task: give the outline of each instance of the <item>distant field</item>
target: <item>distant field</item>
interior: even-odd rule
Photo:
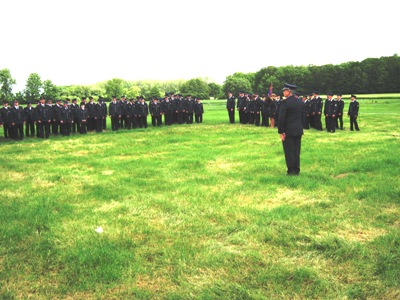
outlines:
[[[41,140],[33,138],[17,142],[0,140],[0,299],[346,299],[400,299],[400,227],[399,146],[400,100],[386,98],[375,101],[358,95],[360,102],[360,132],[349,132],[349,119],[345,116],[345,130],[332,134],[310,130],[305,132],[302,145],[301,176],[287,178],[281,142],[275,129],[228,123],[224,100],[204,101],[204,123],[114,132],[94,133]],[[346,98],[345,111],[350,103]]]

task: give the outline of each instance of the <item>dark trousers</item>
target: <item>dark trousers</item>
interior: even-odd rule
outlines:
[[[35,125],[33,121],[28,121],[30,122],[26,122],[25,127],[25,134],[28,138],[29,136],[34,137],[35,135]]]
[[[59,131],[59,121],[54,121],[53,119],[52,124],[52,133],[56,135],[58,135]]]
[[[228,111],[229,119],[230,123],[235,123],[235,110],[233,109],[228,109]]]
[[[119,120],[118,116],[113,116],[112,115],[111,120],[112,131],[115,131],[119,129]]]
[[[79,120],[78,118],[74,118],[74,122],[71,125],[71,131],[72,133],[79,132],[80,132],[80,125]]]
[[[287,174],[290,175],[298,175],[300,172],[300,159],[301,141],[301,137],[303,136],[290,137],[286,136],[285,140],[282,142],[284,151],[286,164],[287,168]]]
[[[354,127],[356,131],[359,131],[359,129],[357,121],[357,116],[350,116],[350,129],[352,132]]]
[[[258,112],[254,113],[254,123],[256,126],[260,126],[260,113],[256,113]]]
[[[38,137],[41,138],[49,138],[50,133],[50,129],[51,123],[49,122],[40,122],[42,123],[38,123]]]
[[[5,124],[3,125],[4,129],[4,137],[7,138],[11,138],[12,136],[12,130],[11,125],[7,124]]]
[[[315,129],[319,130],[320,131],[324,130],[322,129],[321,114],[315,114],[314,117],[314,121]]]
[[[342,131],[343,127],[343,115],[341,114],[342,115],[338,115],[336,118],[336,128],[339,129],[339,127]]]
[[[172,113],[165,113],[164,115],[164,119],[165,125],[172,125]]]
[[[262,117],[261,126],[263,126],[268,127],[269,125],[269,120],[268,113],[266,112],[261,112],[261,119]]]
[[[155,126],[161,126],[162,124],[162,117],[161,115],[155,116],[153,115],[151,116],[152,120],[152,125]]]
[[[187,115],[187,124],[192,124],[193,122],[193,112],[188,112]]]
[[[103,120],[100,116],[100,118],[94,119],[95,123],[95,129],[97,133],[102,132],[102,127],[103,129],[102,122],[103,124]]]
[[[310,127],[310,116],[306,116],[308,115],[304,116],[303,123],[303,128],[305,129],[309,129]]]
[[[15,140],[22,140],[24,136],[23,124],[14,124],[16,125],[12,126],[12,138]]]
[[[309,122],[310,128],[315,128],[315,115],[310,115],[309,118]]]
[[[202,115],[204,114],[200,113],[196,113],[195,116],[195,122],[198,123],[202,123],[202,118],[203,120]]]
[[[126,128],[126,126],[127,116],[125,115],[121,115],[120,124],[120,128],[123,129],[121,128]]]
[[[81,122],[79,127],[80,127],[79,133],[82,134],[86,134],[87,132],[87,123],[85,122]]]
[[[62,124],[61,122],[60,129],[60,133],[64,136],[68,136],[70,135],[71,125],[70,123],[64,122]]]
[[[327,117],[326,118],[326,128],[327,132],[331,132],[334,133],[335,131],[336,125],[335,127],[335,122],[336,122],[334,117],[330,116],[329,116]]]

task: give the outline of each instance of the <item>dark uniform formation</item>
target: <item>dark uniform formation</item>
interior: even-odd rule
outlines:
[[[204,111],[200,98],[188,96],[184,97],[180,94],[169,93],[163,98],[153,97],[148,105],[143,96],[139,96],[135,99],[126,100],[124,95],[119,100],[114,96],[108,107],[102,97],[98,97],[98,101],[94,102],[93,97],[89,97],[89,101],[83,96],[79,105],[76,98],[72,99],[72,104],[68,98],[64,101],[58,100],[54,106],[51,99],[46,102],[42,96],[34,108],[29,101],[25,108],[20,107],[18,101],[14,99],[12,108],[5,100],[0,111],[0,125],[4,125],[4,137],[22,141],[25,132],[26,137],[50,138],[50,134],[68,136],[73,133],[85,134],[89,131],[100,133],[106,129],[106,120],[108,115],[111,120],[111,130],[116,131],[120,129],[148,128],[147,118],[150,113],[152,126],[170,125],[175,124],[183,124],[202,123],[202,118]]]
[[[252,125],[276,128],[279,117],[280,107],[283,100],[279,95],[262,95],[261,99],[259,95],[246,93],[241,91],[236,99],[231,92],[229,92],[226,104],[230,123],[235,123],[235,107],[238,112],[240,124],[252,124]],[[340,93],[335,99],[332,92],[327,92],[327,97],[324,104],[322,99],[319,95],[318,90],[305,96],[301,96],[295,93],[293,96],[302,100],[304,104],[304,108],[303,123],[304,129],[308,129],[312,128],[319,131],[323,131],[322,118],[324,115],[325,121],[325,127],[327,131],[333,133],[338,129],[343,130],[343,116],[345,104]],[[348,111],[348,115],[350,118],[350,130],[354,129],[359,131],[357,120],[359,104],[356,100],[356,95],[351,95],[352,102],[350,104]]]

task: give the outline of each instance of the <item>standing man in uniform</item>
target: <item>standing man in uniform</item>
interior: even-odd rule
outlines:
[[[25,118],[26,122],[25,129],[25,135],[28,137],[34,137],[35,135],[35,109],[32,107],[31,102],[27,102],[27,107],[24,108]]]
[[[42,97],[40,99],[40,103],[35,109],[36,116],[38,137],[41,138],[49,138],[50,132],[50,128],[52,117],[52,108],[49,106],[45,104],[45,99],[46,98]]]
[[[312,107],[312,113],[314,125],[316,130],[322,131],[323,130],[322,127],[321,117],[323,105],[322,99],[319,97],[319,93],[316,91],[313,92]]]
[[[3,108],[1,108],[1,113],[3,121],[4,131],[4,137],[6,138],[10,138],[12,137],[11,126],[11,109],[8,105],[8,103],[7,101],[3,101]]]
[[[349,118],[350,116],[350,129],[352,132],[354,127],[356,131],[359,131],[358,122],[357,124],[357,119],[359,112],[359,104],[356,100],[356,96],[352,94],[351,97],[351,102],[349,106],[348,113]]]
[[[121,110],[120,103],[116,101],[116,96],[112,96],[112,101],[109,105],[109,115],[111,119],[112,131],[118,131],[119,127],[119,121],[121,117]]]
[[[303,133],[303,122],[302,124],[304,110],[303,107],[304,103],[293,95],[293,91],[297,88],[295,85],[284,83],[283,94],[286,99],[281,102],[278,123],[278,130],[283,146],[287,168],[287,175],[292,175],[297,176],[300,172],[300,160],[301,140]]]
[[[12,135],[14,140],[22,140],[24,136],[24,127],[23,129],[25,122],[25,114],[23,108],[19,106],[18,100],[14,100],[13,102],[13,106],[11,110],[11,117]]]
[[[336,98],[337,107],[337,111],[336,124],[335,124],[337,129],[339,129],[343,130],[343,118],[344,102],[342,98],[342,94],[337,94],[337,100]],[[339,125],[340,122],[340,127]]]
[[[235,98],[232,93],[233,92],[228,92],[228,97],[226,105],[226,108],[228,112],[229,120],[231,124],[235,123]]]
[[[333,100],[333,93],[329,92],[327,96],[327,100],[325,101],[325,105],[324,112],[326,123],[326,128],[327,132],[334,133],[335,131],[336,126],[335,125],[337,113],[337,105],[336,101]]]

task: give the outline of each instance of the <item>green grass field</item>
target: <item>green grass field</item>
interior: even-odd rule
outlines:
[[[306,131],[302,140],[301,176],[287,177],[282,147],[276,129],[228,123],[224,101],[204,101],[204,124],[199,124],[108,132],[67,137],[50,137],[49,141],[32,138],[17,142],[0,140],[0,299],[313,299],[400,299],[400,189],[399,184],[400,100],[360,100],[360,132],[349,132],[349,120],[345,116],[345,130],[330,134],[313,130]],[[94,231],[101,226],[103,233]]]

